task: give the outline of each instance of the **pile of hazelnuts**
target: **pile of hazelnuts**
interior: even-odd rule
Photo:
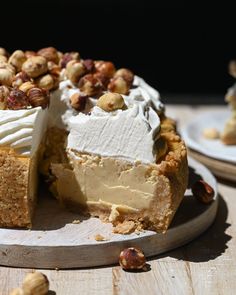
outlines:
[[[81,59],[78,52],[70,52],[64,54],[53,47],[48,47],[35,51],[28,51],[16,50],[10,55],[4,48],[0,48],[0,109],[6,109],[15,110],[41,106],[42,108],[46,108],[49,104],[49,92],[58,88],[59,83],[63,76],[60,72],[63,70],[64,77],[70,80],[74,85],[80,89],[80,95],[74,96],[71,100],[71,106],[80,112],[85,106],[87,97],[91,96],[97,98],[105,91],[113,92],[126,95],[128,94],[133,82],[134,74],[129,70],[124,68],[117,70],[112,62],[104,61],[94,61],[90,59]]]

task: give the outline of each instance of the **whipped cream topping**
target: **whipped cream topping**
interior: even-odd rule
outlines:
[[[68,123],[70,132],[68,139],[67,148],[75,151],[93,154],[108,157],[115,157],[126,160],[131,162],[138,161],[145,163],[155,163],[156,158],[155,143],[160,131],[160,119],[158,115],[165,110],[160,100],[159,93],[151,87],[141,78],[135,76],[133,87],[130,91],[129,95],[123,95],[127,109],[123,110],[119,110],[112,112],[107,112],[96,106],[93,107],[89,114],[84,113],[80,113],[76,116],[71,116]],[[91,98],[89,102],[95,104],[97,101]]]
[[[18,154],[22,155],[33,156],[37,150],[40,144],[45,131],[46,131],[47,121],[47,109],[43,110],[40,106],[36,108],[27,109],[19,110],[0,110],[0,146],[5,146],[14,148]]]

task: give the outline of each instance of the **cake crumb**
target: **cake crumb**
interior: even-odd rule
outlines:
[[[94,237],[96,241],[106,241],[107,239],[103,236],[99,234],[96,234]]]
[[[59,268],[57,267],[56,266],[55,271],[59,271]]]
[[[219,132],[216,128],[210,127],[209,128],[205,128],[203,131],[203,136],[207,139],[218,139],[220,137],[220,133]]]
[[[137,226],[135,222],[133,221],[125,221],[122,223],[117,224],[113,230],[114,233],[124,234],[128,234],[134,232]]]
[[[72,224],[78,224],[82,222],[78,219],[73,221],[72,220]]]

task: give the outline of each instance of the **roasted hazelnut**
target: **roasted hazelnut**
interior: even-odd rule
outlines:
[[[10,93],[8,97],[7,98],[7,105],[8,109],[16,110],[23,109],[27,108],[29,105],[29,100],[26,94],[22,91],[18,89],[13,89]]]
[[[93,74],[94,78],[98,79],[101,83],[103,85],[104,89],[106,89],[108,84],[109,84],[110,78],[109,78],[102,73],[100,72],[96,72]]]
[[[60,66],[56,64],[53,62],[49,61],[48,63],[48,67],[49,73],[55,76],[58,76],[59,78],[61,70]]]
[[[32,56],[25,61],[22,66],[22,70],[27,73],[30,77],[35,78],[41,75],[42,75],[48,71],[47,62],[47,61],[44,57],[40,56]]]
[[[19,90],[20,90],[27,94],[28,95],[29,90],[35,87],[36,87],[34,83],[30,81],[26,81],[28,82],[24,82],[21,86],[20,84]]]
[[[68,53],[65,53],[62,58],[61,57],[60,64],[61,68],[66,68],[66,67],[69,61],[70,62],[72,60],[80,61],[78,60],[80,60],[80,56],[78,52],[72,52]]]
[[[52,75],[48,74],[45,75],[40,77],[35,80],[37,81],[35,81],[39,88],[43,88],[49,90],[53,89],[54,87],[54,79]]]
[[[111,78],[112,78],[116,70],[114,64],[112,62],[100,61],[95,61],[95,65],[96,71],[103,73],[106,77]]]
[[[6,56],[2,55],[0,55],[0,62],[5,62],[6,63],[8,59]]]
[[[10,295],[27,295],[22,288],[17,288],[13,289],[10,293]]]
[[[208,204],[212,202],[215,193],[213,188],[206,182],[202,180],[198,180],[200,181],[196,181],[192,187],[192,192],[195,198],[200,202],[204,204]]]
[[[133,72],[128,69],[124,68],[120,68],[122,69],[117,70],[114,75],[114,78],[121,77],[127,82],[129,86],[131,86],[133,82],[134,78],[134,76]]]
[[[65,73],[68,79],[70,79],[73,83],[77,83],[82,76],[86,73],[86,70],[83,64],[80,62],[73,60],[71,60],[71,61],[67,63],[66,69],[66,73]]]
[[[21,71],[22,66],[25,61],[26,61],[26,57],[23,51],[21,50],[17,50],[15,51],[14,51],[12,55],[10,57],[8,61],[8,63],[15,67],[17,72]]]
[[[13,80],[12,85],[14,87],[19,87],[24,83],[32,80],[31,79],[25,72],[20,72],[18,73],[17,73]]]
[[[57,64],[59,62],[59,58],[57,50],[53,47],[49,47],[41,49],[36,53],[39,55],[44,57],[47,61],[51,61]]]
[[[123,98],[120,94],[116,93],[106,93],[99,98],[97,102],[97,106],[104,110],[105,111],[109,112],[114,111],[118,109],[122,109],[124,107],[125,103]]]
[[[73,108],[78,111],[83,111],[85,109],[86,103],[88,96],[78,93],[74,93],[70,98],[70,103]]]
[[[12,82],[13,82],[14,74],[8,69],[4,68],[0,68],[0,84],[4,85],[11,86]]]
[[[36,88],[31,88],[28,93],[30,105],[34,107],[39,107],[40,105],[43,109],[46,108],[49,104],[49,95],[47,90],[40,88],[34,87]]]
[[[27,274],[23,282],[22,287],[23,290],[26,294],[31,295],[44,295],[48,294],[49,288],[49,282],[46,276],[40,272],[33,272],[35,273],[31,273]]]
[[[101,82],[91,74],[88,74],[84,76],[79,80],[78,88],[79,87],[81,91],[85,93],[86,95],[90,96],[94,96],[99,94],[102,92],[103,86]]]
[[[117,78],[113,78],[108,85],[108,89],[109,91],[118,93],[126,95],[129,93],[130,86],[129,86],[128,82],[121,77],[115,77]]]
[[[6,109],[7,101],[7,97],[9,96],[10,92],[9,88],[8,87],[3,85],[4,86],[0,86],[0,109],[2,110]]]
[[[232,77],[236,78],[236,60],[232,60],[232,62],[231,60],[228,67],[229,73]]]
[[[29,51],[25,51],[25,55],[27,59],[33,56],[37,56],[37,53],[35,51],[31,51],[27,50]]]
[[[8,57],[9,55],[9,54],[6,50],[5,48],[0,47],[0,55]]]
[[[15,67],[14,67],[10,64],[3,61],[0,61],[0,69],[6,69],[11,72],[11,73],[15,75],[16,70]]]
[[[87,73],[88,71],[88,73],[93,71],[94,69],[94,61],[91,59],[85,59],[87,60],[83,60],[83,62],[82,62],[86,70]]]
[[[121,267],[125,270],[138,270],[143,269],[146,263],[146,260],[143,252],[139,249],[137,249],[132,247],[130,248],[124,249],[120,254],[119,259],[119,263]]]

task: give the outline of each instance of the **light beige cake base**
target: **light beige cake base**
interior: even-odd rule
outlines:
[[[138,162],[134,164],[119,160],[78,153],[71,151],[69,153],[70,162],[73,169],[64,164],[55,163],[51,165],[52,172],[57,179],[54,183],[56,187],[58,199],[67,207],[75,211],[85,212],[98,217],[107,222],[111,222],[114,226],[114,232],[127,234],[137,229],[149,229],[159,232],[165,232],[168,228],[179,205],[182,201],[187,184],[188,173],[187,162],[186,149],[179,136],[175,134],[173,122],[167,118],[162,121],[162,131],[161,135],[167,144],[167,153],[155,164],[145,165]]]
[[[31,158],[17,155],[13,149],[1,148],[0,151],[0,218],[0,227],[31,227],[32,221],[31,222],[35,202],[37,193],[37,177],[37,157]]]

